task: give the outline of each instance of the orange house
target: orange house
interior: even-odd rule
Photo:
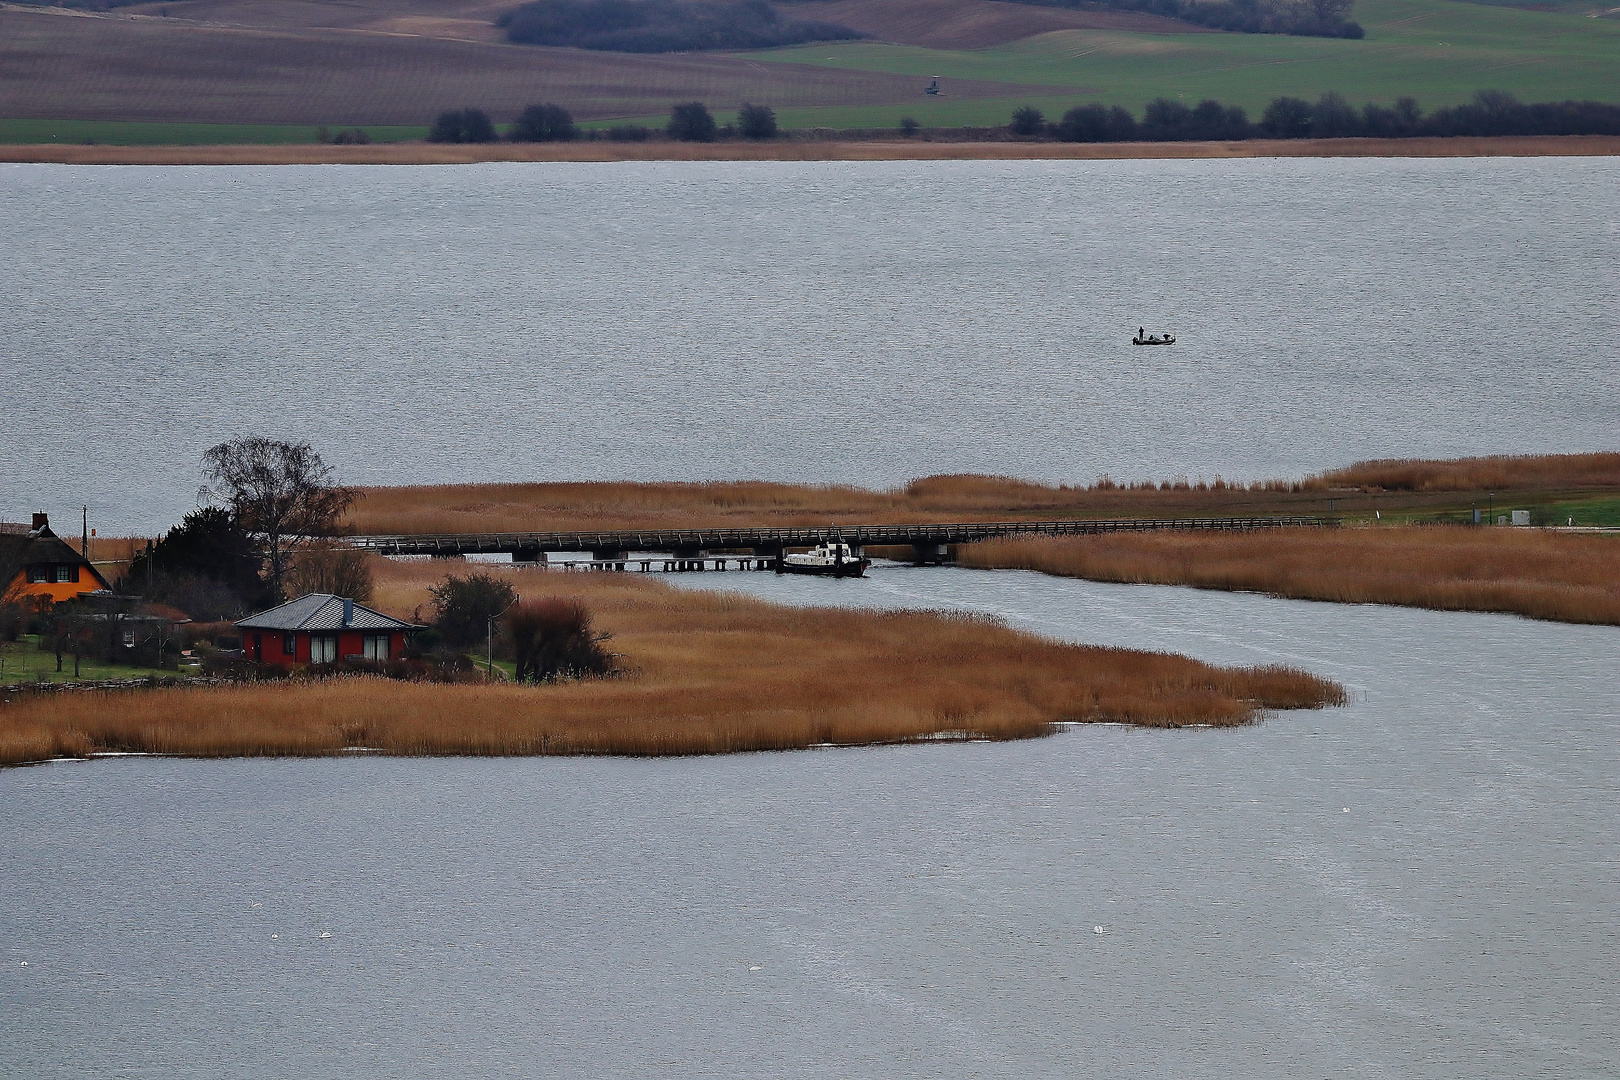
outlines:
[[[34,513],[31,527],[25,530],[21,525],[0,528],[0,567],[17,567],[0,592],[0,596],[10,600],[22,598],[48,598],[53,601],[71,600],[87,593],[110,590],[109,584],[88,559],[51,531],[46,513]]]

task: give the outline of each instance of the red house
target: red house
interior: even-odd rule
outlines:
[[[408,634],[423,628],[357,604],[353,599],[315,592],[239,621],[235,625],[241,631],[244,655],[255,662],[289,664],[320,664],[355,659],[385,662],[403,655]]]

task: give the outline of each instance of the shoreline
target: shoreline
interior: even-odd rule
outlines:
[[[1407,525],[1309,532],[1285,529],[1243,533],[1111,534],[1100,536],[1002,538],[961,547],[957,564],[979,569],[1017,569],[1100,582],[1163,585],[1257,593],[1283,599],[1506,614],[1557,623],[1620,626],[1620,590],[1615,584],[1620,548],[1612,537],[1541,529],[1482,528]]]
[[[144,165],[409,164],[471,164],[501,162],[756,161],[1119,160],[1176,160],[1254,158],[1411,158],[1620,156],[1620,136],[1508,136],[1393,139],[1250,140],[1235,142],[1104,143],[868,141],[801,141],[690,143],[659,141],[643,143],[583,142],[539,144],[456,144],[398,143],[343,146],[328,144],[282,145],[129,146],[41,144],[0,145],[0,163]]]
[[[326,756],[361,751],[407,756],[676,756],[824,747],[1039,738],[1055,733],[1058,724],[1106,722],[1161,728],[1242,726],[1275,711],[1342,706],[1348,694],[1338,683],[1286,666],[1221,666],[1170,653],[1065,643],[980,618],[933,612],[802,607],[614,574],[563,575],[521,566],[486,570],[520,589],[525,599],[556,598],[585,606],[592,628],[611,635],[618,670],[611,676],[528,686],[509,681],[421,682],[358,674],[119,691],[30,693],[0,704],[0,766],[116,750],[199,757]],[[378,610],[407,613],[431,603],[430,590],[458,567],[374,561]]]

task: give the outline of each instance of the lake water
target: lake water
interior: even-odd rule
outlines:
[[[702,583],[795,601],[968,608],[1072,640],[1168,649],[1222,662],[1290,661],[1346,682],[1354,703],[1227,732],[1082,728],[1046,740],[672,760],[109,760],[0,771],[0,1077],[1601,1077],[1620,1073],[1617,630],[1521,620],[1044,579],[1022,573],[886,567],[859,583],[706,574]],[[1614,267],[1620,264],[1620,165],[1613,160],[527,165],[450,168],[1,168],[0,518],[88,505],[107,532],[161,529],[191,507],[201,449],[245,430],[312,440],[351,482],[756,477],[887,484],[935,471],[980,470],[1044,478],[1293,475],[1363,457],[1613,448],[1620,379]],[[1175,349],[1136,350],[1124,343],[1139,323],[1178,330]]]
[[[88,503],[94,524],[111,533],[164,529],[194,504],[200,451],[244,431],[312,441],[350,482],[749,477],[888,485],[938,471],[991,471],[1062,482],[1133,477],[1288,477],[1366,457],[1612,449],[1620,394],[1620,317],[1613,299],[1620,256],[1620,160],[1557,159],[1072,162],[495,164],[463,167],[144,167],[0,166],[0,376],[0,520],[47,508],[66,520]],[[1178,332],[1174,349],[1133,349],[1127,341],[1141,323]]]
[[[1279,715],[1246,730],[1162,731],[1085,727],[1039,741],[656,760],[389,759],[206,762],[130,758],[0,771],[0,1075],[11,1077],[1230,1077],[1610,1077],[1620,1070],[1620,879],[1617,630],[1391,608],[1318,605],[1252,596],[1052,580],[1015,572],[882,568],[867,582],[816,582],[737,573],[705,580],[785,599],[977,609],[1074,640],[1169,648],[1219,662],[1294,662],[1345,681],[1355,698],[1348,708]]]

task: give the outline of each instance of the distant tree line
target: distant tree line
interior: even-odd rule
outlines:
[[[659,53],[730,49],[768,48],[814,41],[854,39],[867,36],[848,27],[834,23],[785,17],[764,0],[534,0],[502,15],[496,24],[505,29],[509,40],[517,43],[639,53]]]
[[[515,142],[542,142],[569,141],[585,137],[624,142],[648,141],[655,133],[645,126],[630,124],[614,126],[598,132],[580,130],[568,110],[559,105],[548,103],[526,107],[503,137],[485,111],[470,107],[440,113],[429,130],[428,141],[439,143],[490,143],[505,139]],[[720,125],[703,102],[690,102],[674,105],[663,134],[674,140],[704,142],[737,136],[756,140],[773,139],[779,131],[775,112],[768,106],[745,103],[740,106],[735,124]]]
[[[1076,142],[1183,141],[1238,141],[1259,138],[1402,138],[1428,136],[1620,135],[1620,105],[1583,101],[1526,104],[1504,91],[1479,91],[1470,102],[1424,113],[1415,100],[1402,96],[1392,106],[1369,103],[1357,108],[1339,93],[1324,93],[1314,102],[1288,95],[1274,99],[1254,122],[1243,108],[1208,99],[1193,105],[1161,97],[1149,103],[1139,117],[1125,107],[1091,104],[1071,109],[1054,121],[1033,105],[1016,109],[1005,130],[1015,137]],[[729,139],[772,140],[781,134],[774,109],[744,102],[732,123],[721,124],[703,102],[676,103],[661,133],[642,125],[624,124],[598,130],[580,129],[566,108],[552,103],[529,106],[502,134],[485,111],[470,107],[443,113],[433,122],[428,141],[444,143],[543,142],[595,139],[625,142],[645,141],[659,134],[676,141],[705,142]],[[900,121],[901,134],[914,138],[922,128],[913,117]],[[996,128],[960,129],[969,138],[995,137]]]
[[[1226,31],[1361,39],[1364,35],[1363,27],[1349,18],[1355,0],[1015,0],[1026,4],[1070,9],[1131,11],[1162,16]]]
[[[1370,103],[1356,109],[1340,93],[1324,93],[1313,103],[1297,97],[1281,96],[1269,103],[1258,122],[1251,122],[1244,109],[1207,99],[1193,106],[1161,97],[1147,104],[1140,119],[1123,107],[1092,104],[1070,109],[1058,121],[1048,122],[1040,110],[1028,105],[1015,111],[1007,129],[1014,135],[1075,142],[1182,141],[1367,137],[1392,138],[1435,136],[1620,135],[1620,105],[1588,101],[1525,104],[1506,92],[1491,90],[1478,92],[1471,102],[1424,113],[1412,97],[1400,97],[1392,107]]]

